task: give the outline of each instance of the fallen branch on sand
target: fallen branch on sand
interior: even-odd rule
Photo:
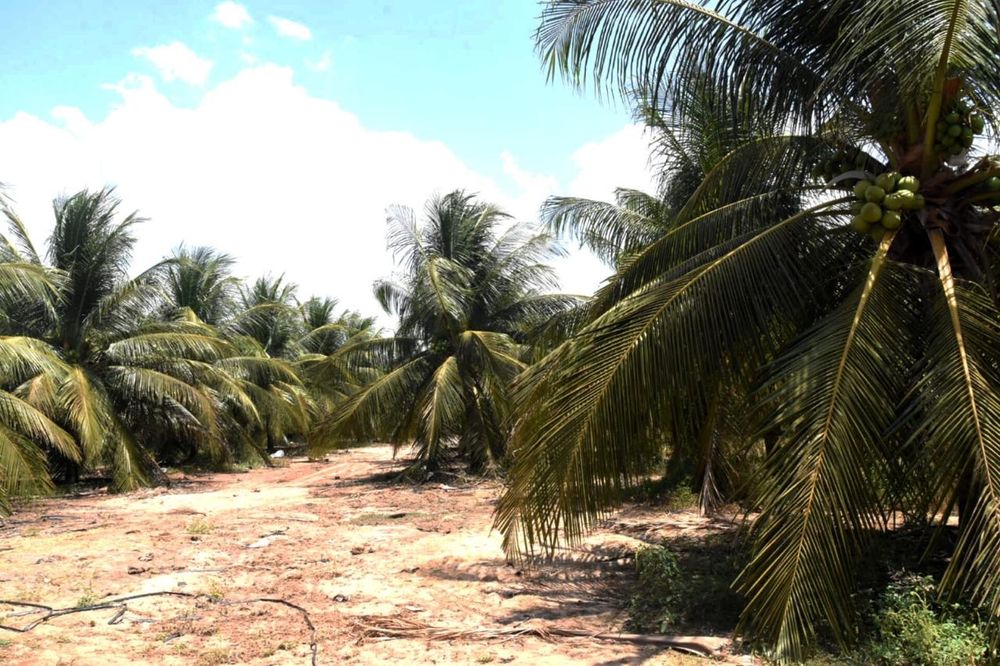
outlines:
[[[238,606],[259,603],[277,604],[290,608],[300,613],[310,632],[311,665],[318,666],[318,646],[315,627],[307,610],[300,606],[284,599],[263,597],[234,600],[222,600],[206,594],[167,591],[139,594],[115,598],[96,604],[60,609],[40,604],[0,599],[0,605],[6,605],[34,609],[13,615],[18,616],[38,612],[42,615],[23,627],[17,627],[0,624],[0,629],[20,633],[27,633],[51,619],[71,614],[111,609],[117,609],[116,613],[107,624],[114,625],[119,623],[127,610],[126,602],[149,597],[165,596],[204,600],[222,606]]]
[[[526,626],[491,629],[461,629],[431,626],[411,619],[395,616],[360,616],[354,624],[356,630],[361,633],[361,640],[372,638],[417,638],[427,640],[488,640],[524,636],[532,636],[548,640],[558,637],[581,637],[599,640],[658,646],[702,657],[718,657],[719,649],[692,638],[620,633],[595,633],[583,630],[556,627]]]

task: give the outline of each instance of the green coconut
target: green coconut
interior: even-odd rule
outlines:
[[[1000,191],[1000,177],[994,176],[989,178],[986,182],[986,187],[988,191],[995,192]]]
[[[880,222],[885,229],[891,230],[898,229],[902,223],[902,217],[898,212],[892,211],[886,211],[883,216]]]
[[[948,128],[947,132],[949,136],[957,138],[962,134],[963,130],[963,126],[956,124],[950,124]]]
[[[854,194],[860,199],[865,199],[867,189],[873,185],[871,181],[867,180],[862,180],[857,183],[854,187]]]
[[[950,125],[955,125],[961,122],[961,117],[959,113],[952,111],[945,116],[944,119],[945,122]]]
[[[975,134],[980,134],[984,132],[985,128],[985,120],[982,115],[977,114],[973,114],[970,118],[970,122],[971,128]]]
[[[867,188],[865,192],[865,199],[870,202],[875,203],[880,203],[884,198],[886,194],[886,190],[878,185],[874,185]]]
[[[871,228],[871,224],[861,216],[855,216],[852,220],[850,226],[852,229],[860,233],[868,233]]]
[[[905,176],[900,178],[896,186],[898,191],[908,191],[914,193],[918,192],[920,188],[920,180],[913,176]]]
[[[886,192],[890,192],[894,190],[898,181],[902,176],[897,172],[887,172],[882,174],[877,177],[875,182],[877,186],[881,187]]]
[[[872,223],[877,222],[882,218],[883,212],[881,207],[876,203],[870,202],[865,204],[862,208],[860,215],[865,221]]]
[[[903,209],[905,204],[906,198],[901,192],[894,192],[887,195],[881,204],[886,210],[897,211]]]

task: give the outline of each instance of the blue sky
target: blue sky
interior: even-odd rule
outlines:
[[[642,186],[645,172],[643,145],[626,109],[546,78],[531,40],[540,6],[530,0],[295,0],[248,2],[97,0],[7,0],[0,4],[0,181],[11,185],[14,198],[38,218],[29,224],[40,239],[47,231],[43,202],[59,193],[106,182],[117,185],[126,205],[151,215],[138,258],[147,261],[179,242],[217,244],[239,256],[247,273],[285,272],[307,290],[347,296],[345,303],[362,308],[371,302],[365,285],[346,277],[363,257],[362,282],[389,268],[381,241],[383,210],[390,202],[416,205],[433,191],[464,186],[496,199],[522,217],[532,217],[543,197],[556,192],[608,197],[614,185]],[[340,262],[316,268],[320,253],[297,256],[292,244],[273,243],[274,213],[287,209],[296,219],[281,222],[285,232],[316,233]],[[601,270],[585,258],[561,268],[574,291],[595,286]],[[244,202],[249,193],[267,200],[252,208]],[[370,205],[349,205],[346,199],[363,196]],[[363,172],[371,188],[349,180]],[[227,245],[237,227],[244,235]]]

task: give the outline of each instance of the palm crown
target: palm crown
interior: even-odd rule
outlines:
[[[108,465],[117,489],[128,489],[147,482],[159,471],[150,452],[176,439],[187,441],[213,456],[221,456],[224,444],[218,429],[217,401],[208,388],[213,362],[226,353],[226,345],[208,328],[182,321],[162,321],[156,315],[163,265],[157,265],[129,279],[127,271],[134,240],[132,229],[140,220],[135,214],[119,216],[118,203],[110,189],[82,193],[55,202],[55,226],[48,244],[49,267],[45,268],[17,216],[7,209],[11,236],[5,240],[9,261],[32,265],[52,275],[60,287],[58,293],[37,293],[36,298],[17,305],[13,312],[35,312],[37,316],[9,317],[10,333],[46,342],[52,362],[28,376],[15,388],[18,395],[74,434],[76,451],[70,452],[64,447],[51,449],[55,464],[73,477],[80,466]],[[5,376],[4,381],[10,383],[16,376]]]
[[[433,469],[453,452],[463,457],[473,468],[482,469],[500,460],[505,453],[510,381],[524,369],[530,349],[526,346],[534,332],[575,300],[541,292],[555,284],[551,269],[541,262],[559,252],[547,234],[531,234],[525,227],[511,224],[508,214],[459,190],[429,202],[425,224],[419,225],[412,210],[397,207],[390,212],[388,243],[401,265],[399,279],[378,281],[374,291],[387,312],[397,316],[400,322],[394,337],[373,340],[357,349],[362,359],[374,352],[384,358],[386,373],[356,394],[334,416],[326,430],[329,434],[384,437],[397,444],[416,442],[420,462]]]
[[[577,536],[659,461],[660,433],[670,433],[671,445],[699,452],[722,404],[742,420],[736,430],[765,436],[769,451],[755,500],[754,556],[737,583],[747,599],[744,626],[771,642],[780,658],[797,659],[822,624],[841,642],[852,638],[851,600],[859,553],[895,510],[917,520],[942,519],[960,504],[961,530],[943,586],[946,592],[965,591],[1000,616],[1000,411],[995,250],[1000,166],[981,152],[976,132],[995,132],[1000,79],[997,6],[985,1],[824,3],[757,0],[701,5],[676,0],[557,0],[546,4],[538,34],[539,49],[552,71],[639,99],[678,128],[699,126],[706,96],[713,100],[725,147],[679,205],[669,207],[667,228],[631,251],[597,299],[590,323],[528,372],[518,387],[511,482],[496,516],[512,553]]]

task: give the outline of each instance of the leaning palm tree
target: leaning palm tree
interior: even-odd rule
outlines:
[[[4,319],[10,333],[46,343],[51,354],[57,358],[17,385],[17,395],[73,434],[78,451],[71,453],[63,447],[52,449],[54,465],[73,478],[81,468],[109,467],[115,490],[126,490],[153,481],[160,474],[153,453],[178,441],[191,441],[213,458],[222,455],[222,444],[217,425],[217,402],[196,377],[199,369],[223,356],[227,343],[203,328],[181,321],[161,321],[156,315],[162,265],[157,265],[131,278],[126,274],[135,239],[132,228],[142,220],[135,214],[119,216],[119,203],[111,190],[85,191],[55,202],[55,224],[48,246],[49,269],[45,266],[16,216],[8,210],[11,234],[3,240],[8,259],[59,276],[60,293],[12,305]]]
[[[957,506],[961,525],[941,592],[968,593],[995,618],[1000,616],[1000,312],[996,294],[1000,164],[983,151],[979,133],[995,134],[1000,96],[1000,20],[996,3],[983,0],[817,2],[757,0],[697,4],[680,0],[553,0],[544,9],[537,45],[551,70],[581,84],[591,73],[596,84],[630,97],[637,92],[682,128],[691,117],[690,92],[712,88],[734,110],[750,103],[759,128],[718,161],[673,215],[670,230],[629,258],[597,296],[596,315],[585,328],[530,370],[519,384],[509,487],[498,506],[497,522],[513,555],[579,535],[647,474],[660,445],[650,434],[668,429],[692,438],[719,402],[735,391],[748,397],[743,430],[766,435],[768,455],[755,503],[754,555],[737,583],[747,600],[742,627],[771,644],[778,659],[799,660],[822,624],[843,644],[855,638],[853,595],[859,558],[894,512],[943,524]]]
[[[526,366],[531,336],[552,317],[576,302],[568,297],[542,293],[555,286],[553,271],[542,262],[560,252],[547,234],[535,234],[522,225],[512,225],[507,213],[460,190],[429,201],[422,226],[409,208],[393,208],[389,216],[388,244],[403,269],[397,278],[376,282],[375,291],[386,312],[399,318],[397,334],[356,345],[356,357],[369,364],[373,355],[383,357],[386,372],[352,396],[321,429],[327,436],[381,438],[398,446],[415,443],[419,465],[433,471],[451,457],[460,457],[474,470],[483,470],[500,462],[505,455],[510,383]]]

